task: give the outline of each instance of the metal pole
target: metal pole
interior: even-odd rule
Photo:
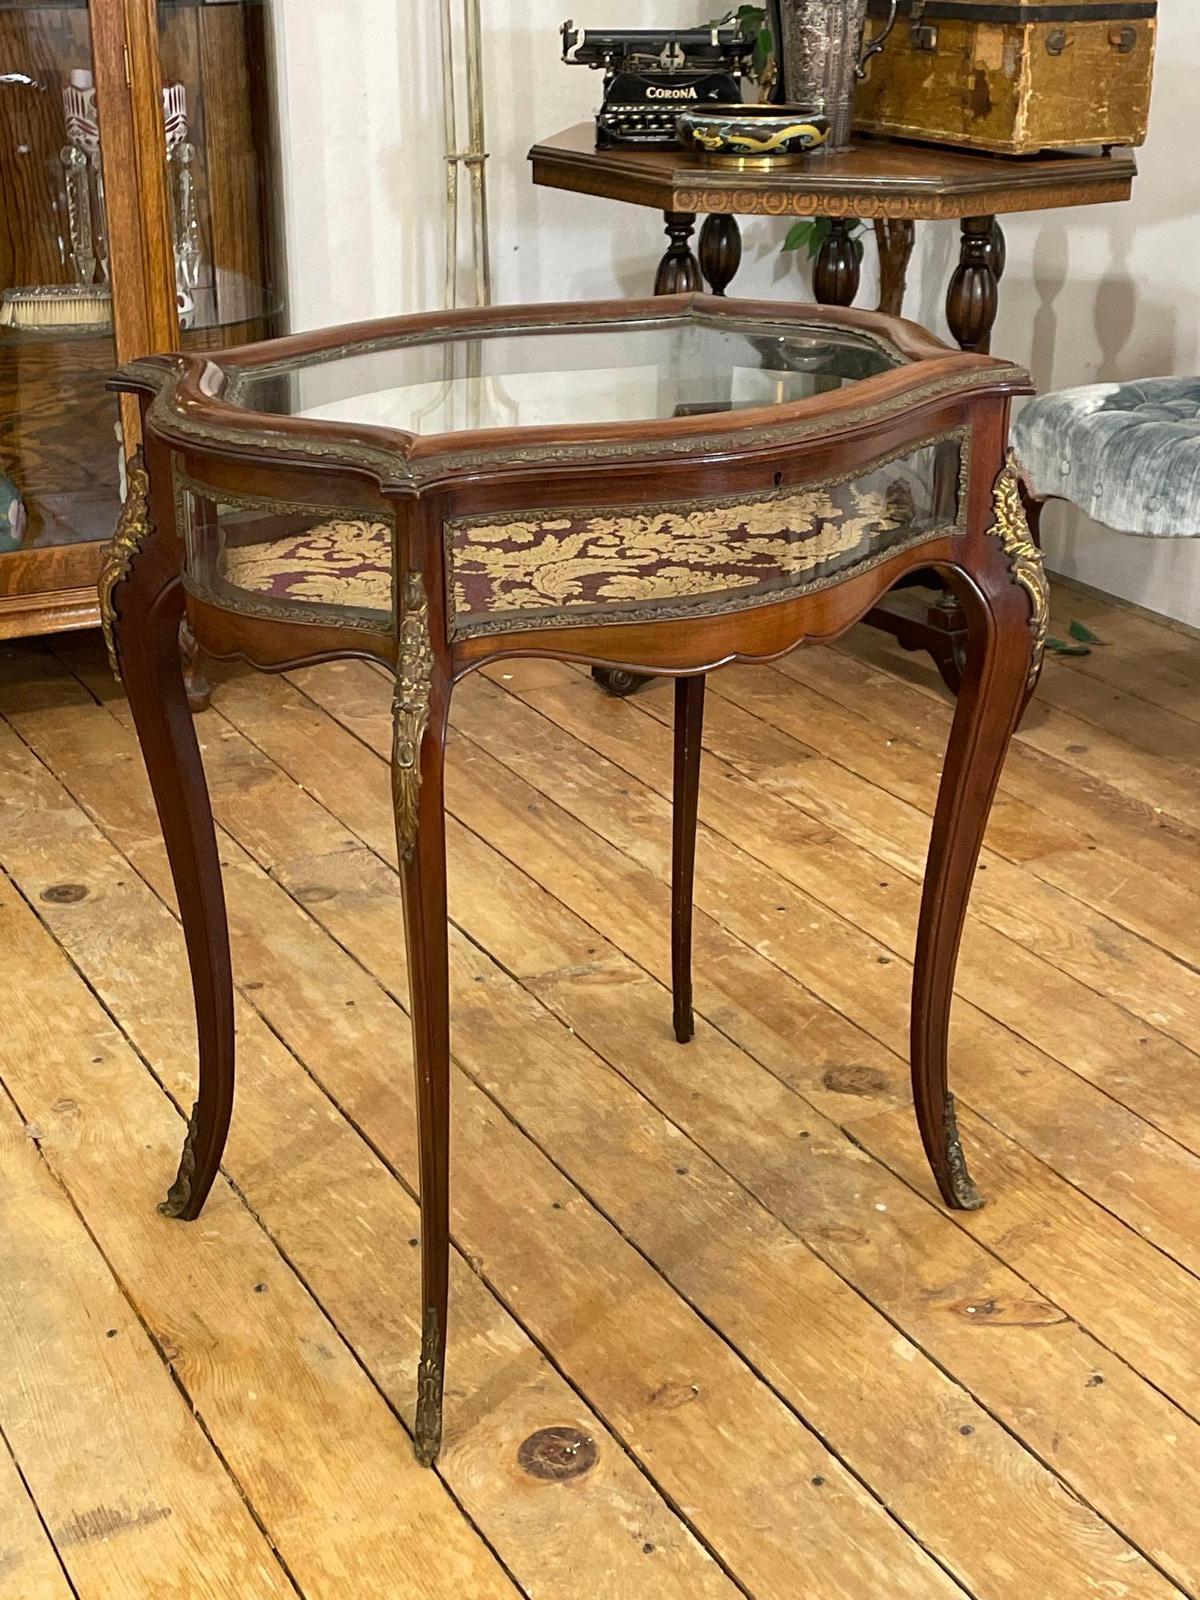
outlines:
[[[455,21],[456,0],[441,0],[440,22],[443,88],[443,114],[447,171],[447,224],[446,305],[451,309],[458,304],[458,262],[461,194],[460,167],[466,167],[470,182],[472,220],[470,246],[478,305],[491,303],[491,268],[487,184],[482,20],[480,0],[461,0],[465,38],[466,146],[460,144],[457,81],[458,60]]]
[[[471,172],[474,228],[473,246],[475,257],[478,302],[482,305],[490,304],[492,291],[487,184],[487,168],[488,154],[486,149],[481,0],[465,0],[467,35],[467,74],[470,148],[467,158]]]
[[[457,154],[457,105],[452,0],[441,0],[440,23],[440,37],[442,64],[444,140],[447,166],[445,295],[446,309],[453,309],[457,303],[457,278],[459,199],[459,167]]]

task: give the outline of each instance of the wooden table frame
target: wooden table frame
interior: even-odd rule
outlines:
[[[443,768],[452,686],[470,671],[509,656],[549,656],[677,678],[672,962],[676,1037],[691,1038],[691,914],[705,673],[727,663],[771,661],[799,646],[838,638],[914,567],[936,567],[968,617],[968,658],[936,807],[914,962],[911,1055],[916,1118],[939,1192],[951,1207],[982,1204],[966,1167],[948,1084],[949,1027],[957,954],[976,862],[1005,753],[1040,670],[1049,602],[1040,555],[1030,540],[1006,446],[1010,397],[1029,391],[1027,375],[1009,364],[951,350],[912,326],[868,313],[687,297],[577,307],[502,308],[418,317],[300,336],[210,356],[164,356],[130,365],[117,382],[140,400],[145,457],[130,464],[129,497],[101,579],[101,609],[113,661],[126,687],[170,858],[194,985],[200,1083],[177,1176],[161,1209],[173,1217],[195,1219],[217,1174],[230,1122],[235,1078],[234,993],[224,896],[213,820],[176,643],[184,611],[207,652],[273,671],[340,657],[376,659],[396,673],[393,793],[408,952],[420,1146],[423,1305],[415,1442],[419,1460],[432,1465],[441,1441],[449,1256],[449,993]],[[238,373],[283,369],[340,345],[435,339],[469,329],[534,331],[582,322],[600,328],[691,317],[857,332],[891,347],[905,363],[869,379],[783,406],[668,420],[425,436],[245,411],[229,397]],[[961,464],[954,517],[853,559],[846,569],[740,606],[702,596],[665,617],[645,608],[543,622],[506,619],[506,631],[459,632],[452,608],[450,538],[461,519],[582,506],[617,514],[712,504],[712,496],[771,497],[842,482],[934,439],[956,439]],[[177,474],[214,492],[385,518],[394,528],[394,622],[376,627],[302,620],[269,602],[242,608],[198,589],[196,551],[184,548]]]
[[[1070,153],[1052,152],[1036,157],[1011,158],[862,135],[847,149],[813,155],[799,165],[740,169],[699,159],[684,150],[636,148],[595,149],[594,124],[579,124],[531,147],[533,183],[656,209],[663,212],[669,244],[658,271],[655,293],[696,292],[708,284],[713,295],[725,295],[740,266],[742,250],[738,217],[827,218],[832,224],[815,264],[814,291],[819,304],[850,306],[860,288],[860,255],[850,238],[849,225],[855,219],[873,222],[881,246],[882,312],[900,316],[918,221],[959,220],[962,234],[960,256],[947,292],[947,319],[961,349],[988,351],[1006,258],[1000,215],[1129,200],[1138,168],[1132,151]],[[690,245],[700,215],[705,216],[696,255]]]

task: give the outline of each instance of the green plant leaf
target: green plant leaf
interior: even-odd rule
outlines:
[[[774,43],[772,35],[768,28],[763,27],[756,34],[753,61],[755,74],[761,79],[773,56],[774,50]]]
[[[733,19],[739,27],[744,37],[750,38],[766,27],[766,8],[762,6],[744,4],[737,7],[733,15]],[[711,19],[708,26],[716,29],[726,23],[729,17],[729,12],[719,17]]]
[[[1104,642],[1084,624],[1078,621],[1072,621],[1069,628],[1070,635],[1073,639],[1089,645],[1098,645]]]
[[[815,260],[830,230],[830,220],[824,217],[803,220],[794,224],[789,230],[781,247],[784,252],[793,252],[804,248],[810,260]],[[864,232],[866,224],[861,221],[854,221],[850,227],[850,235],[857,258],[861,264],[865,250]]]
[[[822,246],[830,230],[829,220],[819,216],[810,223],[810,230],[806,240],[807,252],[810,260],[815,260],[819,254]]]

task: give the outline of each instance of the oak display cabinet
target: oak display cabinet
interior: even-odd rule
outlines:
[[[221,347],[285,331],[269,0],[0,0],[0,530],[0,638],[46,633],[99,622],[96,588],[103,543],[113,535],[123,493],[126,459],[139,444],[137,409],[107,392],[105,383],[120,363],[157,351]]]

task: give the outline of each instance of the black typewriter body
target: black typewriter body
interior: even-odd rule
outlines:
[[[597,148],[620,146],[677,147],[676,121],[680,113],[699,104],[736,104],[742,101],[742,80],[750,48],[734,23],[693,30],[587,30],[567,21],[562,30],[564,62],[604,71],[604,100],[596,118]]]

